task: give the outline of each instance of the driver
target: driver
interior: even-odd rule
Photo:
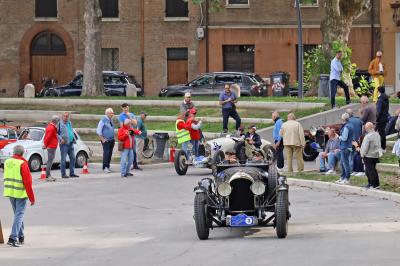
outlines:
[[[249,162],[254,163],[260,163],[264,162],[264,156],[261,150],[257,149],[253,151],[253,156],[251,161]]]
[[[257,129],[255,125],[252,125],[248,127],[248,131],[245,135],[246,145],[245,143],[246,154],[247,158],[252,159],[253,155],[253,151],[256,149],[260,149],[262,144],[260,136],[256,133],[256,131]]]
[[[236,164],[238,162],[237,159],[236,154],[233,149],[228,149],[225,153],[225,158],[223,162],[223,164]]]

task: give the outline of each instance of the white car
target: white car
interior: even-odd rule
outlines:
[[[47,151],[42,148],[44,139],[45,131],[45,127],[28,127],[23,129],[16,142],[6,145],[0,152],[0,164],[3,165],[5,160],[9,158],[13,155],[13,148],[17,145],[22,145],[25,149],[23,156],[28,162],[31,172],[40,171],[42,165],[47,162]],[[85,162],[89,159],[92,153],[88,146],[83,142],[78,134],[74,131],[75,140],[74,147],[75,156],[76,160],[75,167],[79,168],[83,167]],[[61,160],[60,148],[57,148],[55,157],[54,164],[59,164]],[[67,155],[67,162],[69,161],[69,157]]]

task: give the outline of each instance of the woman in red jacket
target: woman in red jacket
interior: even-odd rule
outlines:
[[[131,127],[131,120],[129,119],[125,119],[124,122],[123,126],[119,128],[118,133],[118,141],[122,143],[123,149],[121,152],[121,158],[120,165],[121,173],[121,177],[123,177],[134,176],[129,171],[132,165],[133,161],[133,150],[135,146],[134,137],[134,135],[140,135],[141,133],[142,132]]]
[[[58,136],[57,132],[58,130],[57,125],[58,127],[59,117],[57,116],[53,116],[52,119],[46,128],[45,133],[43,147],[43,149],[47,149],[47,153],[48,157],[46,167],[46,181],[55,181],[56,179],[51,176],[51,170],[55,156],[56,150],[58,146]]]
[[[187,125],[188,125],[191,138],[191,142],[193,147],[193,153],[195,157],[199,157],[199,146],[201,137],[201,133],[200,129],[202,124],[202,121],[197,121],[196,118],[197,111],[195,108],[191,108],[189,112],[190,113],[189,117],[187,121]]]

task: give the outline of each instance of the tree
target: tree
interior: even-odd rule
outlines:
[[[354,21],[366,12],[370,10],[371,6],[371,0],[326,0],[325,17],[321,23],[321,31],[323,38],[323,50],[326,58],[331,58],[332,44],[336,41],[338,41],[346,45],[347,45],[350,32]]]
[[[85,11],[84,15],[85,27],[85,48],[83,77],[82,96],[96,96],[103,95],[102,59],[101,54],[101,20],[102,14],[101,12],[99,0],[85,0]]]

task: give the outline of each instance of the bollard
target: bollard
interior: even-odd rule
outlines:
[[[175,158],[174,159],[175,155],[175,147],[171,145],[170,147],[169,162],[174,162]]]

